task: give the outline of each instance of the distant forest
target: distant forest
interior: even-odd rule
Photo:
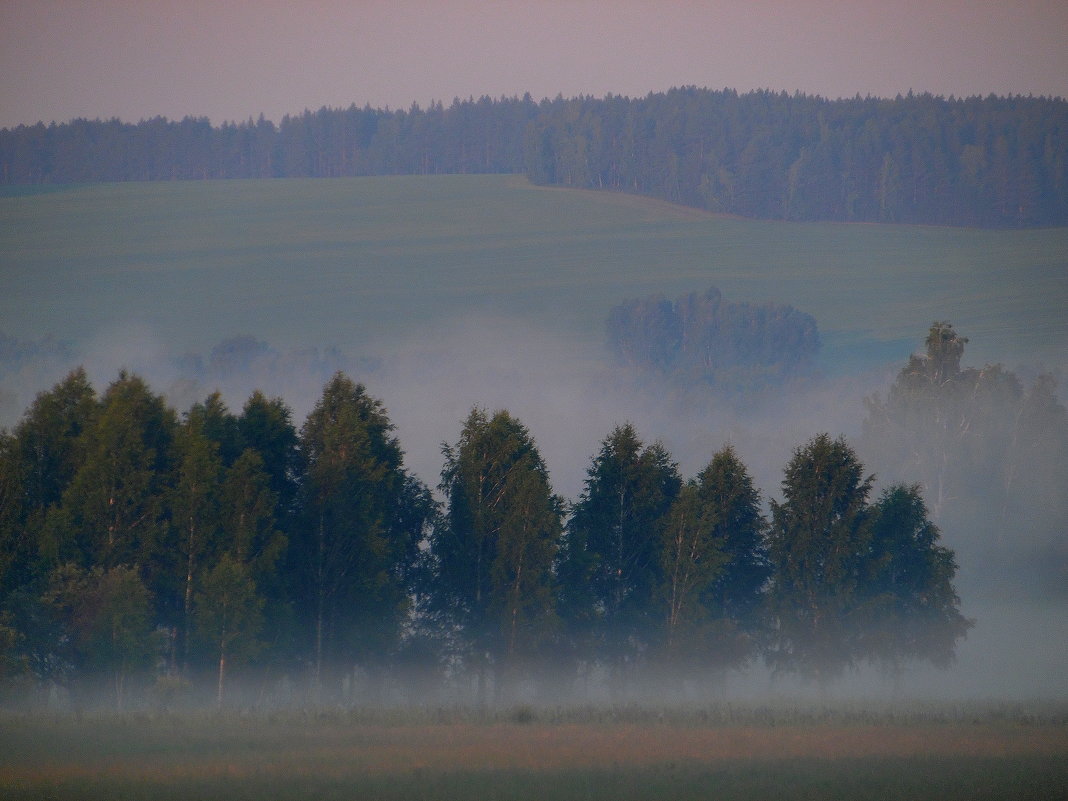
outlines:
[[[745,394],[771,386],[781,386],[786,380],[809,373],[820,344],[818,327],[814,318],[787,305],[725,302],[720,291],[713,287],[702,293],[689,293],[672,302],[661,295],[629,299],[610,310],[607,323],[608,344],[618,364],[662,382],[665,378],[678,380],[683,386],[708,387]]]
[[[716,212],[757,218],[912,223],[991,227],[1063,226],[1068,220],[1068,100],[1040,97],[942,98],[930,94],[837,100],[765,91],[745,93],[684,87],[639,98],[616,96],[533,100],[531,96],[469,99],[399,110],[350,107],[285,116],[279,125],[263,118],[213,127],[207,118],[151,119],[132,124],[113,119],[29,125],[0,130],[0,183],[11,185],[153,180],[482,173],[523,173],[534,183],[638,193]]]

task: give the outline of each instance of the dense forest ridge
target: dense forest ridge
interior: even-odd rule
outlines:
[[[524,173],[533,183],[638,193],[720,213],[770,219],[913,223],[992,227],[1052,226],[1068,224],[1068,100],[1028,96],[949,98],[914,93],[889,99],[862,97],[834,100],[786,92],[714,90],[684,87],[636,98],[617,96],[533,100],[532,96],[470,99],[395,110],[354,106],[285,116],[278,125],[264,118],[214,126],[204,117],[172,121],[159,117],[132,124],[115,119],[29,125],[0,130],[0,183],[10,185],[159,180],[479,173]]]

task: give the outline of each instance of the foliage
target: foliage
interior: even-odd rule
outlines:
[[[62,639],[72,666],[87,676],[106,674],[113,683],[117,708],[122,709],[126,693],[126,681],[130,675],[150,666],[158,650],[152,634],[149,592],[135,569],[122,566],[107,568],[95,567],[88,571],[69,563],[57,569],[53,574],[46,601],[62,624]]]
[[[997,364],[978,368],[961,366],[966,338],[959,336],[949,322],[934,322],[925,341],[925,353],[910,357],[884,398],[878,395],[868,398],[862,446],[879,460],[892,481],[919,481],[930,501],[932,513],[944,528],[969,533],[956,544],[976,561],[999,565],[997,580],[1020,582],[1022,574],[1030,585],[1061,582],[1068,564],[1068,549],[1064,537],[1068,516],[1068,500],[1062,488],[1063,466],[1068,460],[1068,415],[1054,394],[1056,385],[1052,376],[1039,374],[1026,392],[1018,376]],[[1024,554],[1023,564],[1012,564]]]
[[[320,676],[324,661],[348,660],[372,664],[385,658],[397,644],[410,604],[405,578],[415,560],[425,523],[403,506],[411,496],[401,451],[382,403],[367,394],[364,386],[339,373],[329,383],[300,431],[302,519],[293,534],[297,570],[298,615],[314,638],[316,676]]]
[[[614,427],[591,460],[584,489],[567,517],[531,433],[508,412],[471,411],[455,444],[443,446],[443,515],[429,489],[407,471],[385,407],[344,374],[334,375],[297,436],[284,403],[255,394],[235,417],[216,395],[192,406],[182,419],[139,378],[123,373],[99,398],[78,371],[37,399],[13,433],[0,432],[0,669],[9,680],[22,677],[80,688],[90,677],[108,677],[120,706],[131,682],[155,671],[185,683],[215,662],[221,704],[229,668],[248,659],[291,676],[306,676],[315,700],[344,686],[355,666],[384,686],[388,669],[429,683],[475,676],[480,688],[507,698],[548,665],[560,690],[601,669],[622,692],[648,668],[678,668],[674,682],[714,678],[762,650],[773,666],[825,681],[848,666],[871,660],[896,673],[913,660],[947,664],[971,623],[960,614],[954,553],[943,546],[918,485],[894,485],[869,505],[872,482],[846,441],[821,435],[797,450],[785,470],[782,501],[772,501],[770,527],[748,470],[730,446],[719,451],[698,475],[685,482],[662,443],[644,444],[631,423]],[[1045,378],[1023,397],[1005,453],[1015,467],[1056,457],[1065,413]],[[928,359],[917,359],[901,382],[952,389],[968,371],[959,367],[962,345],[949,326],[932,331]],[[951,393],[945,408],[959,410],[960,397]],[[994,415],[971,417],[980,430]],[[1005,475],[1020,492],[1020,472]],[[1014,388],[1008,377],[993,386]]]
[[[869,658],[896,673],[910,660],[926,660],[944,668],[953,661],[955,644],[974,623],[962,617],[953,581],[957,569],[952,551],[938,544],[940,530],[930,521],[919,487],[898,485],[886,489],[871,510],[870,554],[862,578],[864,624],[862,629],[863,649]]]
[[[686,483],[672,507],[661,554],[665,583],[662,591],[668,602],[666,641],[668,659],[687,661],[700,672],[738,665],[753,652],[761,624],[760,615],[764,586],[769,574],[765,551],[766,522],[760,510],[760,497],[745,467],[729,445],[717,453],[697,477]]]
[[[0,434],[0,530],[3,534],[0,550],[0,586],[19,586],[41,577],[48,569],[34,564],[40,554],[58,560],[55,544],[47,541],[46,523],[50,510],[54,510],[84,459],[85,435],[97,412],[97,399],[84,370],[79,368],[71,373],[51,390],[38,395],[12,434]]]
[[[627,300],[610,310],[607,325],[609,347],[621,365],[654,375],[657,380],[674,379],[686,386],[694,384],[709,385],[720,390],[746,392],[781,384],[791,378],[809,373],[820,342],[815,319],[788,306],[725,302],[719,290],[712,288],[702,294],[690,293],[672,303],[660,296]]]
[[[174,594],[181,597],[181,614],[177,633],[183,671],[188,670],[192,622],[194,589],[203,564],[209,564],[218,554],[218,540],[221,529],[219,488],[222,474],[222,463],[218,454],[218,443],[204,435],[195,406],[175,440],[177,471],[168,499],[168,508],[171,531],[167,549],[173,564],[171,582]]]
[[[952,552],[938,544],[939,531],[930,520],[918,487],[891,486],[874,505],[867,504],[873,481],[847,442],[821,434],[796,451],[785,471],[782,502],[772,502],[773,517],[768,546],[772,572],[767,597],[771,641],[766,658],[775,669],[797,672],[825,684],[843,670],[864,661],[874,662],[897,674],[906,662],[923,660],[945,667],[952,661],[956,645],[972,624],[961,615],[953,581],[957,569]]]
[[[822,434],[796,450],[784,473],[782,502],[772,501],[772,525],[769,540],[769,555],[773,576],[768,598],[773,640],[767,659],[778,670],[796,670],[824,683],[860,657],[856,640],[859,630],[856,614],[864,557],[870,545],[867,502],[873,478],[863,476],[863,467],[845,441]]]
[[[135,123],[83,119],[0,130],[0,178],[10,185],[220,178],[316,177],[407,174],[524,173],[535,183],[634,192],[723,213],[776,219],[893,222],[1010,227],[1063,224],[1068,217],[1064,129],[1068,104],[1061,98],[908,96],[828,100],[820,97],[762,91],[743,93],[683,87],[638,98],[611,96],[544,99],[483,97],[394,110],[350,107],[285,116],[278,126],[263,118],[213,127],[206,118],[150,119]]]
[[[158,542],[166,477],[171,467],[171,446],[176,422],[174,412],[139,377],[122,373],[105,391],[91,425],[82,432],[80,439],[82,457],[78,468],[63,492],[61,513],[56,528],[59,539],[57,551],[61,558],[83,565],[100,565],[106,568],[138,562],[148,566],[152,563]]]
[[[229,661],[253,655],[261,646],[258,637],[262,623],[263,598],[258,594],[255,583],[245,565],[230,554],[224,554],[203,579],[202,586],[196,597],[196,618],[199,633],[214,649],[218,657],[217,703],[221,705],[224,700],[226,668]]]
[[[568,529],[567,557],[571,563],[563,568],[572,583],[563,590],[593,605],[585,611],[572,600],[572,615],[579,613],[594,626],[590,635],[596,652],[611,665],[621,679],[655,640],[660,618],[657,609],[658,594],[662,581],[661,545],[668,514],[683,485],[676,466],[660,442],[647,446],[641,442],[632,424],[617,426],[606,438],[590,466],[583,494],[574,506]]]
[[[554,625],[554,581],[552,569],[561,531],[561,502],[551,491],[546,467],[528,430],[505,410],[490,416],[478,408],[471,410],[455,446],[446,445],[440,486],[447,499],[447,511],[430,544],[434,567],[433,606],[461,631],[466,654],[482,677],[487,658],[496,673],[498,692],[512,680],[517,669],[543,649]]]

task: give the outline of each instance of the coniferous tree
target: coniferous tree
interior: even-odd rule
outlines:
[[[1063,98],[999,97],[946,98],[911,94],[891,99],[855,98],[836,100],[766,91],[743,93],[682,87],[637,98],[613,96],[545,99],[483,97],[407,109],[325,108],[284,117],[278,126],[262,118],[212,127],[204,118],[146,119],[135,125],[112,120],[77,119],[63,124],[22,125],[0,131],[0,182],[11,184],[146,180],[468,173],[524,173],[535,183],[634,192],[719,212],[753,217],[1014,227],[1063,224],[1068,217],[1068,185],[1063,134],[1068,106]]]

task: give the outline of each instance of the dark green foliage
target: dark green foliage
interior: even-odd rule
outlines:
[[[627,300],[610,310],[607,325],[609,347],[621,365],[654,375],[657,380],[672,379],[685,385],[700,384],[727,391],[749,391],[782,384],[786,380],[809,372],[819,347],[819,336],[815,319],[788,306],[725,302],[719,290],[712,288],[701,294],[691,292],[672,303],[660,296]]]
[[[374,665],[384,659],[397,644],[409,607],[409,589],[404,582],[424,533],[424,522],[403,505],[413,495],[402,462],[402,453],[382,403],[368,395],[364,387],[339,373],[326,385],[321,398],[302,427],[300,442],[302,463],[301,518],[292,535],[299,618],[312,638],[317,679],[325,666],[341,661]]]
[[[94,419],[97,403],[96,395],[89,383],[84,369],[79,368],[71,373],[50,391],[39,394],[14,432],[20,447],[20,459],[25,463],[24,490],[27,503],[32,507],[44,509],[58,502],[84,457],[84,452],[77,443]]]
[[[1062,99],[1020,97],[955,99],[916,94],[892,99],[860,98],[836,100],[764,91],[742,94],[685,87],[641,98],[559,99],[542,105],[530,137],[539,144],[528,151],[527,173],[534,182],[641,193],[718,212],[761,218],[1007,226],[1062,224],[1068,211],[1064,133],[1068,104]]]
[[[489,417],[479,408],[469,414],[456,446],[445,446],[441,488],[447,499],[446,515],[430,542],[434,566],[432,606],[459,630],[465,654],[481,677],[489,662],[496,673],[498,691],[514,678],[514,671],[545,648],[554,623],[554,581],[552,570],[561,534],[561,502],[551,491],[547,471],[528,429],[504,410]]]
[[[864,611],[863,648],[869,658],[896,672],[909,660],[925,660],[944,668],[953,661],[956,642],[964,637],[972,623],[961,615],[953,580],[957,569],[952,552],[939,544],[939,530],[928,518],[927,510],[918,486],[899,486],[888,488],[871,509],[870,554],[862,578]]]
[[[745,628],[755,625],[764,585],[769,575],[765,541],[767,522],[761,512],[760,492],[754,487],[748,471],[730,445],[715,455],[710,463],[697,477],[698,497],[709,515],[706,519],[726,558],[723,572],[711,586],[705,600],[723,614],[739,622]]]
[[[824,683],[861,656],[856,639],[859,633],[858,607],[865,561],[870,545],[867,501],[873,478],[863,476],[863,467],[846,442],[821,434],[797,450],[786,468],[782,484],[783,502],[772,501],[772,522],[768,551],[773,577],[768,596],[772,642],[767,659],[778,670],[797,671]]]
[[[261,391],[256,391],[248,399],[237,421],[240,442],[243,449],[252,448],[260,454],[263,468],[269,476],[269,485],[276,498],[276,516],[279,521],[286,521],[293,509],[296,493],[296,476],[298,468],[298,435],[291,419],[291,411],[280,398],[268,399]]]
[[[955,646],[973,624],[962,616],[953,582],[957,568],[951,551],[939,544],[939,530],[930,520],[918,487],[894,486],[885,491],[875,505],[867,505],[872,483],[853,451],[842,439],[832,440],[824,433],[797,450],[785,471],[782,503],[772,502],[773,519],[768,550],[772,571],[767,597],[771,641],[766,658],[776,670],[794,671],[824,684],[843,670],[864,661],[875,663],[897,675],[908,662],[925,661],[944,667],[953,661]]]
[[[609,346],[618,360],[625,365],[669,373],[674,369],[676,360],[683,338],[681,321],[673,304],[662,296],[651,296],[644,299],[628,300],[610,310],[607,322],[607,333]]]
[[[276,528],[277,500],[269,485],[270,479],[264,468],[263,458],[257,450],[248,447],[226,472],[220,488],[221,546],[240,563],[248,566],[252,578],[261,584],[274,583],[278,563],[286,547],[286,536]]]
[[[219,178],[316,177],[407,174],[524,173],[535,183],[634,192],[713,211],[760,218],[942,224],[1008,227],[1062,225],[1068,217],[1068,162],[1065,158],[1068,102],[1060,98],[1028,97],[944,98],[925,94],[885,99],[860,97],[830,101],[819,97],[763,91],[744,93],[683,87],[641,97],[557,98],[536,103],[530,96],[470,99],[395,110],[349,107],[285,116],[278,126],[264,118],[214,127],[204,118],[144,120],[137,124],[85,119],[0,130],[0,180],[7,185]]]
[[[30,565],[35,552],[34,543],[30,542],[24,525],[23,468],[18,451],[18,439],[4,431],[0,431],[0,587],[11,587],[25,580],[25,575],[21,575]]]
[[[105,660],[92,622],[111,607],[105,590],[129,579],[128,600],[144,605],[144,625],[167,636],[142,638],[167,673],[192,671],[221,659],[247,636],[250,649],[270,660],[295,660],[309,643],[295,636],[294,620],[307,632],[317,632],[317,590],[322,587],[330,654],[381,663],[389,657],[406,623],[419,543],[436,508],[425,486],[403,471],[400,451],[380,404],[343,376],[336,376],[304,430],[303,465],[298,463],[297,438],[284,403],[254,394],[238,418],[230,414],[217,394],[192,407],[179,425],[174,412],[137,377],[122,374],[98,401],[80,370],[39,398],[13,433],[0,433],[0,629],[0,657],[5,669],[63,682],[102,673]],[[252,634],[203,621],[227,619],[220,588],[248,586],[255,619],[271,623],[270,636],[254,649]],[[120,693],[126,677],[155,665],[124,654],[115,692]],[[211,628],[210,643],[192,636]],[[297,536],[288,538],[282,526],[294,528]]]
[[[186,414],[189,427],[216,444],[219,456],[223,465],[228,466],[232,464],[242,450],[241,435],[238,418],[231,414],[223,401],[220,393],[215,391],[202,403],[194,404]]]
[[[103,675],[113,684],[116,706],[122,710],[126,694],[126,684],[129,677],[151,665],[158,650],[152,632],[150,594],[135,569],[123,566],[84,570],[71,563],[56,569],[44,599],[60,626],[63,654],[80,679]]]
[[[160,396],[154,394],[140,377],[123,374],[105,390],[92,423],[80,436],[81,463],[63,493],[62,504],[53,524],[56,553],[61,561],[73,561],[83,566],[98,565],[107,568],[138,563],[147,568],[157,554],[156,547],[160,537],[166,484],[172,464],[172,445],[176,424],[175,415]]]
[[[567,535],[566,560],[561,572],[570,580],[563,590],[569,601],[572,622],[585,621],[592,628],[585,633],[591,647],[619,673],[633,665],[655,640],[657,630],[661,628],[657,600],[662,581],[661,541],[668,513],[683,485],[676,466],[660,443],[644,446],[631,423],[616,427],[603,442],[600,451],[591,464],[583,493],[573,509]]]
[[[404,469],[403,455],[384,406],[344,374],[334,375],[297,437],[284,404],[255,393],[236,418],[214,394],[181,419],[139,377],[121,374],[98,399],[80,371],[36,399],[14,432],[0,434],[0,674],[79,687],[90,678],[108,677],[120,706],[133,683],[147,684],[153,669],[168,682],[194,682],[214,665],[222,704],[228,667],[252,659],[268,673],[307,678],[314,699],[343,687],[355,667],[384,682],[388,670],[426,683],[466,674],[504,699],[537,674],[565,689],[605,668],[616,691],[627,691],[647,668],[675,670],[672,689],[718,677],[764,648],[773,666],[825,681],[848,666],[871,660],[896,673],[913,660],[947,664],[971,623],[959,613],[953,553],[942,546],[918,486],[894,486],[869,506],[871,480],[846,442],[820,435],[793,454],[769,527],[747,469],[730,446],[716,453],[702,472],[686,483],[662,444],[644,445],[632,424],[618,426],[602,441],[564,531],[564,502],[552,492],[547,468],[528,430],[507,412],[471,411],[455,445],[446,445],[440,488],[447,504],[443,515],[429,489]],[[1029,466],[1062,457],[1066,414],[1044,376],[1025,394],[1011,374],[989,369],[980,382],[959,366],[963,344],[948,325],[933,328],[927,358],[913,360],[892,397],[923,425],[926,393],[935,392],[938,426],[922,430],[934,440],[963,408],[976,431],[990,432],[999,406],[975,398],[1018,403],[1009,434],[992,439],[1009,466],[1003,498],[1036,501],[1051,488],[1026,477]]]
[[[97,412],[97,399],[83,369],[77,369],[51,390],[39,394],[12,434],[0,436],[0,530],[3,534],[3,545],[0,549],[0,587],[14,587],[44,576],[56,563],[42,569],[39,560],[41,556],[56,558],[55,543],[45,540],[47,515],[60,503],[63,493],[82,463],[86,441],[84,437]]]
[[[177,122],[158,117],[130,125],[117,120],[76,120],[60,125],[32,125],[0,130],[0,175],[5,183],[35,183],[228,178],[321,177],[364,175],[522,172],[526,130],[539,108],[529,96],[518,98],[456,100],[447,108],[437,101],[428,107],[392,110],[365,108],[326,109],[285,116],[278,125],[263,118],[213,127],[206,118],[187,117]]]
[[[224,701],[227,663],[253,655],[262,646],[258,639],[263,621],[262,614],[264,600],[257,591],[255,581],[244,563],[228,553],[223,555],[211,570],[204,576],[201,589],[196,596],[196,616],[198,632],[216,654],[218,667],[217,704],[221,706]]]
[[[219,538],[222,527],[220,512],[220,491],[223,469],[219,454],[218,443],[205,436],[200,417],[191,411],[178,433],[175,443],[176,474],[166,502],[170,527],[165,549],[169,564],[169,580],[162,581],[160,589],[168,589],[173,598],[172,606],[181,612],[175,615],[177,645],[183,671],[188,669],[192,621],[194,590],[204,564],[210,565],[219,553]]]

